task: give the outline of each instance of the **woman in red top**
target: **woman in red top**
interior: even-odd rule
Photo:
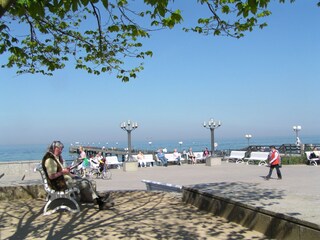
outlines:
[[[283,179],[280,171],[280,157],[279,153],[276,149],[275,146],[270,146],[269,161],[270,168],[269,173],[265,178],[267,180],[269,180],[272,174],[274,168],[276,168],[278,179],[279,180]]]

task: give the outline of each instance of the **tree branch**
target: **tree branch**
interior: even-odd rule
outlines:
[[[90,1],[90,3],[92,7],[94,12],[94,16],[95,16],[97,21],[99,34],[99,49],[101,53],[102,51],[102,41],[103,35],[102,37],[101,22],[101,16],[98,8]]]

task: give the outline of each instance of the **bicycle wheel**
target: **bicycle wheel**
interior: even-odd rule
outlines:
[[[85,178],[86,177],[86,173],[84,169],[80,169],[79,172],[80,177]]]
[[[102,178],[108,180],[110,180],[112,176],[112,175],[111,171],[107,169],[107,170],[102,173]]]

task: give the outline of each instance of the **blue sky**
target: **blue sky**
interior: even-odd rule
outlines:
[[[112,75],[94,76],[79,70],[74,70],[72,66],[56,72],[53,77],[38,75],[15,75],[16,69],[0,69],[1,82],[0,109],[0,144],[49,143],[56,138],[66,142],[82,141],[126,141],[127,135],[120,127],[120,123],[128,119],[138,122],[139,128],[133,132],[132,139],[140,141],[200,139],[209,138],[209,131],[202,127],[203,122],[213,118],[221,121],[222,125],[216,132],[216,139],[239,138],[249,133],[256,137],[294,136],[292,125],[302,125],[301,136],[320,136],[320,127],[317,123],[320,116],[319,106],[320,90],[320,33],[319,29],[320,9],[316,7],[316,1],[298,1],[294,4],[272,4],[272,14],[267,20],[269,26],[262,30],[257,29],[239,40],[223,37],[212,37],[183,32],[179,29],[154,32],[151,38],[144,42],[144,48],[154,50],[153,58],[145,60],[145,70],[128,83],[123,83]],[[183,8],[187,25],[193,15],[202,11],[191,7]],[[3,55],[0,60],[1,65],[5,60]]]

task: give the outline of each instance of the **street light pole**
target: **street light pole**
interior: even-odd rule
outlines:
[[[214,141],[214,130],[219,127],[221,126],[221,122],[219,121],[215,121],[215,120],[211,118],[208,122],[209,123],[204,122],[203,126],[208,129],[210,129],[211,135],[211,156],[214,156],[214,148],[215,150]]]
[[[250,146],[249,143],[250,140],[252,136],[251,134],[247,134],[246,133],[245,138],[247,138],[248,144],[248,148]]]
[[[149,146],[149,150],[151,151],[151,146],[152,142],[150,141],[148,142]]]
[[[299,125],[295,126],[293,126],[293,129],[296,134],[296,144],[299,145],[300,144],[299,133],[299,131],[303,128]]]
[[[177,142],[179,143],[180,147],[179,151],[181,154],[181,147],[183,143],[182,141]]]
[[[127,122],[124,122],[120,124],[121,129],[124,129],[122,130],[127,131],[128,135],[128,156],[127,161],[131,161],[132,160],[131,153],[131,132],[137,128],[138,126],[139,125],[135,122],[131,122],[129,119]]]

